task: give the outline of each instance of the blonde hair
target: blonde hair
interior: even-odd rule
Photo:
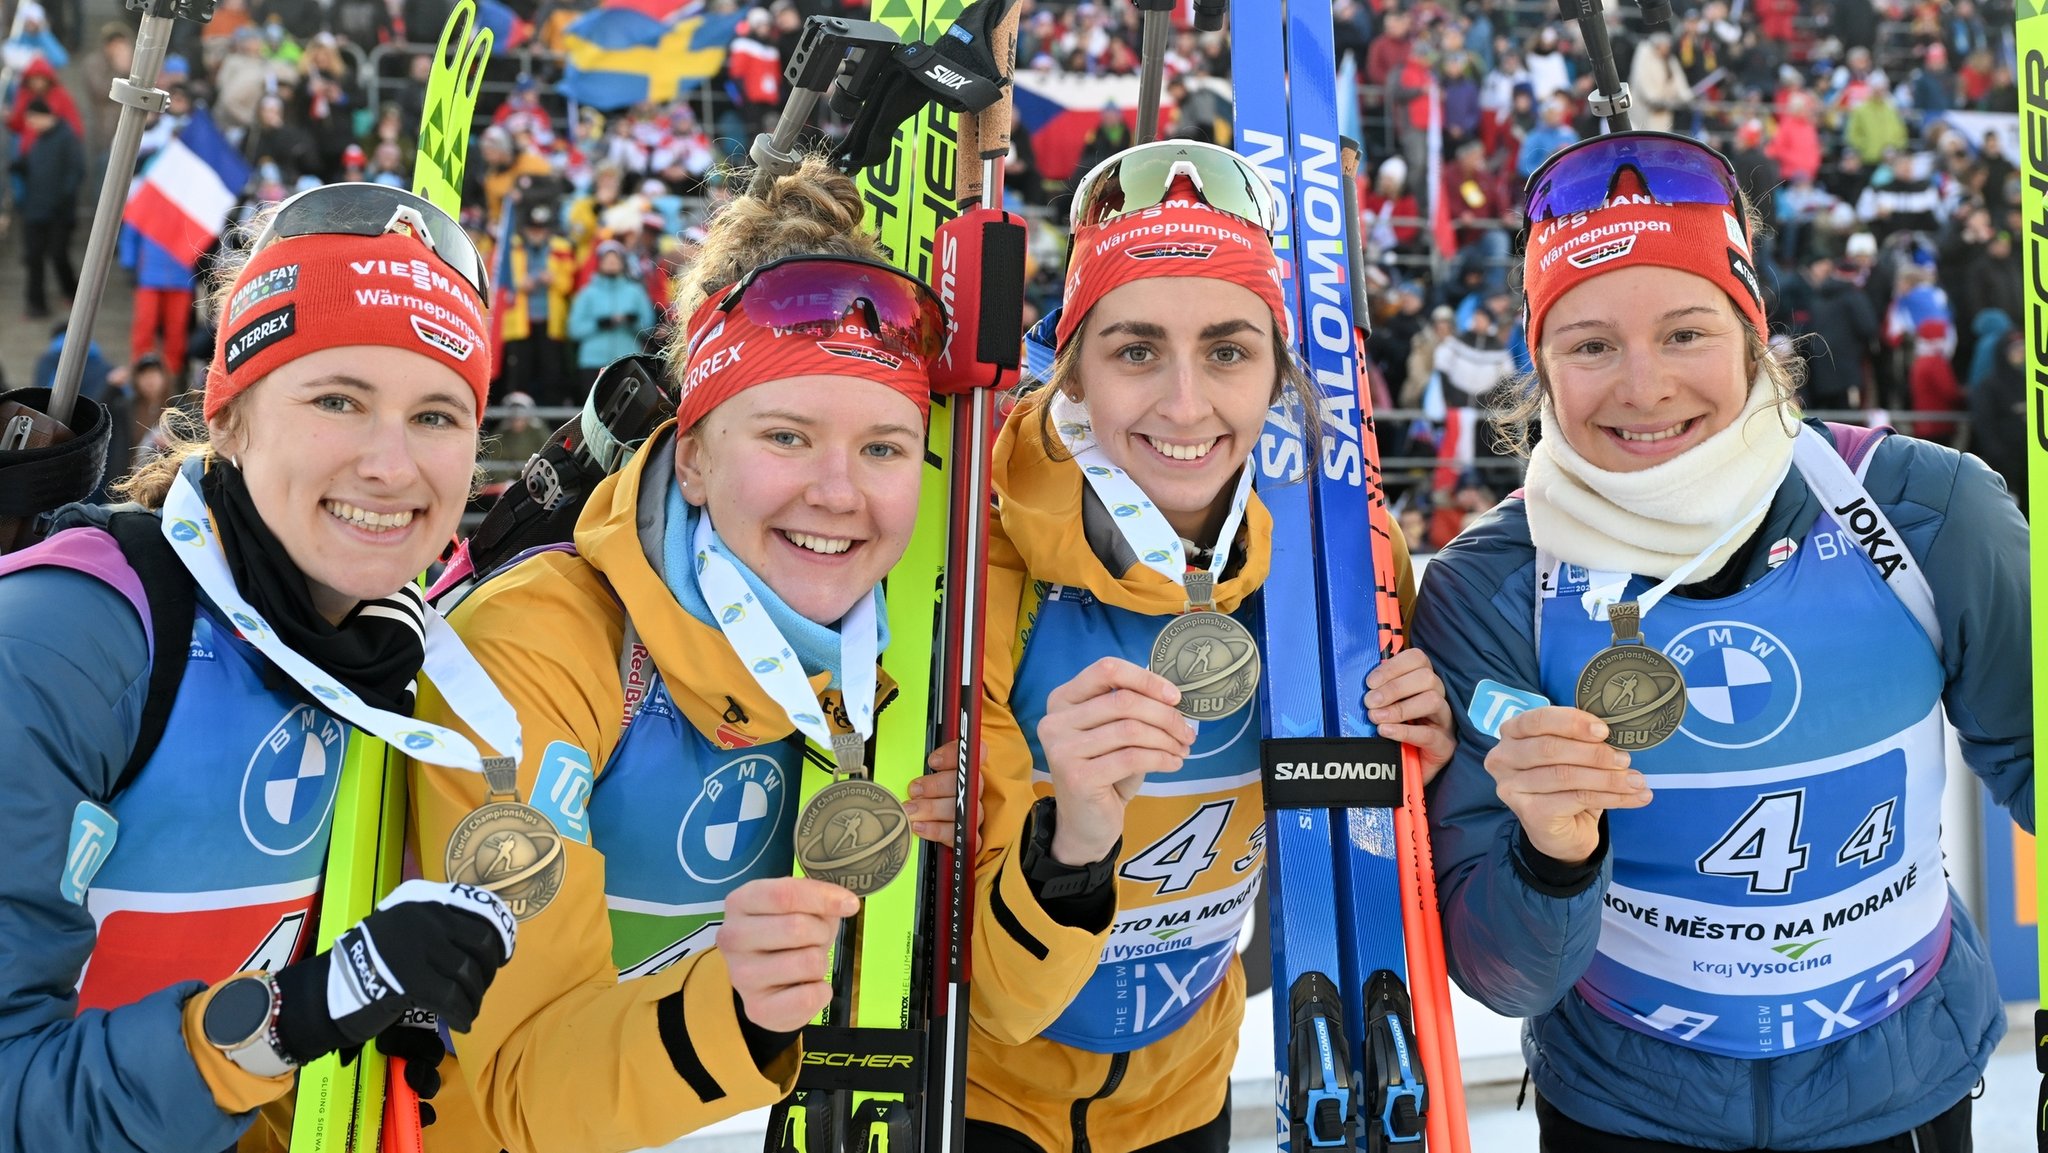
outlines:
[[[220,456],[211,440],[209,427],[200,417],[191,411],[174,404],[166,406],[161,417],[164,445],[160,454],[136,467],[133,472],[110,486],[110,492],[121,500],[132,501],[152,510],[161,508],[174,481],[189,460],[199,459],[210,463]],[[216,417],[230,431],[239,435],[242,421],[241,396],[229,400]]]
[[[804,255],[846,256],[886,261],[887,255],[875,239],[861,230],[865,207],[860,190],[852,178],[832,167],[822,152],[805,156],[795,171],[776,178],[764,196],[746,192],[732,199],[711,218],[695,258],[678,278],[673,335],[662,355],[678,379],[686,367],[690,318],[713,293],[731,286],[757,267],[785,257]],[[751,177],[750,171],[733,169],[725,178],[740,187]]]

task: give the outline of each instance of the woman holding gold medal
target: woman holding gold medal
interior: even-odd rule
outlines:
[[[122,486],[137,506],[66,510],[73,527],[0,561],[0,744],[8,752],[9,801],[0,811],[0,1119],[0,1150],[284,1149],[290,1137],[286,1100],[299,1064],[370,1042],[417,1060],[412,1081],[430,1094],[440,1041],[400,1019],[423,1010],[461,1031],[514,944],[515,922],[502,902],[476,886],[407,881],[326,952],[313,953],[312,914],[321,886],[345,744],[356,729],[469,776],[520,747],[518,721],[474,660],[410,585],[455,532],[473,477],[488,379],[482,262],[459,225],[422,198],[380,185],[313,188],[259,219],[259,236],[222,275],[220,336],[206,386],[204,436],[183,442]],[[427,680],[483,743],[410,718],[415,680]],[[183,626],[156,606],[186,605]]]
[[[1790,364],[1771,353],[1751,255],[1751,217],[1726,158],[1687,137],[1624,131],[1576,143],[1545,162],[1529,181],[1523,257],[1534,377],[1503,425],[1525,435],[1540,425],[1524,490],[1466,529],[1428,567],[1412,634],[1436,658],[1453,699],[1473,706],[1429,807],[1449,970],[1466,990],[1499,1012],[1522,1016],[1545,1151],[1660,1153],[1684,1149],[1967,1151],[1971,1092],[2006,1024],[1981,937],[1944,881],[1939,835],[1946,721],[1959,733],[1962,758],[2023,825],[2031,824],[2032,734],[2025,526],[1998,477],[1973,457],[1908,437],[1799,419]]]
[[[716,215],[678,302],[689,322],[668,353],[679,388],[678,416],[592,494],[570,546],[538,552],[481,584],[450,618],[516,705],[527,743],[515,781],[494,787],[499,816],[471,815],[489,797],[475,777],[421,764],[414,776],[416,843],[429,875],[503,876],[502,892],[526,913],[524,946],[456,1054],[492,1149],[628,1150],[663,1144],[714,1120],[781,1100],[795,1083],[798,1031],[830,1001],[827,958],[842,920],[901,866],[910,831],[951,838],[950,805],[926,798],[905,808],[868,780],[863,762],[876,715],[896,691],[877,667],[887,636],[878,583],[907,547],[917,509],[929,399],[927,369],[945,336],[945,312],[926,286],[880,261],[854,182],[814,157],[765,193],[739,196]],[[547,845],[480,858],[460,846],[490,838],[480,825],[511,816],[518,797],[559,834],[566,867],[558,894],[536,887],[527,874]],[[809,773],[839,777],[800,811],[798,789]],[[431,696],[422,715],[443,715]]]
[[[1264,817],[1259,788],[1257,684],[1265,657],[1238,617],[1270,568],[1270,519],[1252,489],[1248,459],[1274,401],[1312,388],[1292,356],[1270,235],[1274,208],[1264,181],[1229,150],[1174,140],[1130,148],[1098,166],[1077,185],[1065,308],[1049,320],[1058,345],[1048,388],[1027,397],[1007,422],[992,463],[1001,516],[991,544],[984,790],[968,1115],[975,1150],[1223,1150],[1228,1144],[1227,1087],[1245,1000],[1236,944],[1262,873]],[[1430,773],[1450,754],[1450,713],[1427,658],[1413,648],[1380,665],[1365,687],[1371,717],[1385,735],[1420,746]],[[1175,941],[1111,925],[1172,918]]]

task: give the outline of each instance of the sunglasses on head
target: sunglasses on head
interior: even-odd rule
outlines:
[[[721,312],[742,311],[753,325],[821,336],[837,332],[851,320],[860,323],[889,352],[912,357],[929,366],[941,352],[949,328],[946,310],[936,295],[922,282],[892,266],[859,257],[802,255],[781,258],[755,268],[722,295],[716,309]]]
[[[1607,208],[1618,195],[1627,195],[1623,181],[1632,174],[1637,188],[1660,204],[1702,204],[1728,207],[1746,223],[1746,203],[1731,163],[1720,152],[1688,137],[1662,132],[1636,131],[1597,136],[1573,143],[1547,158],[1532,174],[1526,186],[1524,223],[1516,239],[1515,252],[1524,252],[1533,228],[1546,221]]]
[[[406,232],[416,238],[453,272],[472,287],[485,302],[490,300],[488,273],[483,259],[465,230],[432,202],[405,190],[381,184],[352,182],[321,185],[286,198],[250,250],[256,253],[277,240],[316,235],[380,236],[387,232]]]
[[[1227,148],[1196,141],[1174,140],[1153,142],[1127,149],[1098,164],[1076,184],[1070,211],[1070,228],[1096,227],[1125,215],[1160,205],[1178,179],[1187,178],[1207,206],[1250,223],[1271,235],[1278,222],[1271,186],[1241,156]]]

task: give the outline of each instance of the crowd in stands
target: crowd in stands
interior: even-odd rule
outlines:
[[[1631,3],[1607,6],[1615,61],[1632,89],[1634,126],[1697,135],[1727,152],[1771,236],[1758,253],[1774,333],[1809,362],[1806,400],[1811,409],[1927,413],[1912,431],[1978,451],[2020,492],[2019,210],[2012,130],[1993,114],[2017,111],[2011,1],[1709,0],[1651,31]],[[1338,52],[1354,69],[1366,163],[1358,190],[1375,316],[1369,350],[1377,405],[1421,418],[1380,421],[1383,448],[1420,548],[1439,542],[1516,478],[1512,463],[1493,458],[1471,410],[1528,362],[1512,265],[1520,184],[1546,156],[1599,128],[1588,104],[1595,85],[1577,23],[1532,0],[1336,0]],[[600,366],[665,338],[671,279],[726,190],[721,171],[782,107],[781,65],[811,13],[867,14],[862,0],[784,0],[746,11],[720,76],[673,102],[601,112],[560,98],[560,32],[580,11],[543,0],[499,46],[470,155],[465,221],[496,266],[502,396],[513,401],[498,455],[508,458],[547,423],[529,410],[577,404]],[[450,0],[221,0],[211,24],[179,26],[162,82],[172,101],[144,133],[144,161],[196,114],[208,114],[254,172],[231,223],[305,185],[346,178],[409,185],[430,56]],[[25,14],[2,49],[15,245],[33,269],[25,315],[40,320],[73,289],[70,234],[107,161],[116,110],[103,94],[129,67],[133,26],[117,22],[88,35],[76,0],[16,0]],[[135,293],[134,323],[111,386],[129,388],[145,428],[165,399],[210,352],[212,337],[188,267],[129,230],[114,290]],[[1138,10],[1129,3],[1023,0],[1019,66],[1094,78],[1137,70]],[[1180,30],[1171,38],[1161,133],[1230,142],[1228,36]],[[1033,219],[1031,312],[1059,304],[1064,182],[1038,172],[1030,133],[1018,132],[1006,175],[1012,202]],[[1134,140],[1133,109],[1109,104],[1083,146],[1077,173]]]

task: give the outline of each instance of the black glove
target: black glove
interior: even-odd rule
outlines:
[[[301,1065],[330,1052],[356,1048],[398,1023],[409,1009],[436,1013],[458,1031],[468,1030],[495,972],[510,958],[516,937],[516,920],[499,897],[475,886],[411,880],[396,888],[368,917],[341,935],[331,950],[285,967],[273,977],[279,992],[278,1036],[287,1056]]]
[[[382,1031],[375,1039],[376,1047],[388,1057],[405,1059],[404,1079],[419,1099],[420,1122],[423,1127],[435,1123],[436,1113],[430,1102],[443,1082],[437,1067],[447,1053],[438,1031],[438,1020],[432,1013],[414,1010],[406,1013],[398,1023]]]

